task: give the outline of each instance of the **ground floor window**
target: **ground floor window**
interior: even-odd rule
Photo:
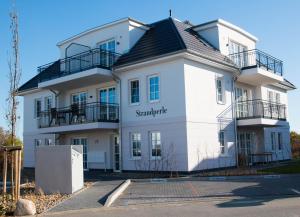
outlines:
[[[151,149],[151,157],[152,159],[161,158],[162,154],[161,136],[160,132],[150,132]]]
[[[275,132],[271,132],[271,147],[272,151],[275,151],[276,149],[276,136]]]
[[[282,134],[280,131],[278,134],[278,150],[280,151],[283,149],[282,145],[283,147]]]
[[[141,156],[141,134],[139,133],[132,133],[131,136],[131,144],[132,158],[140,158]]]
[[[225,143],[225,136],[223,135],[225,135],[224,131],[220,131],[219,134],[219,138],[220,148],[220,152],[221,154],[225,154],[226,150]]]

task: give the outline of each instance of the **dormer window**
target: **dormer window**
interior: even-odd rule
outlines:
[[[110,66],[112,65],[114,61],[114,57],[113,53],[115,53],[115,40],[108,40],[110,41],[106,41],[99,44],[100,52],[100,64],[103,65]]]
[[[229,54],[235,54],[231,56],[234,58],[232,59],[236,65],[242,68],[243,67],[247,66],[247,57],[246,50],[247,52],[247,47],[241,44],[231,40],[229,42],[229,47],[228,45],[229,50]]]

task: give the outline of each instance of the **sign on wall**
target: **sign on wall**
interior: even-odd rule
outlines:
[[[155,117],[157,115],[162,115],[167,113],[167,110],[163,105],[161,109],[157,109],[151,108],[150,110],[146,111],[144,111],[136,110],[136,116],[139,117],[151,116]]]

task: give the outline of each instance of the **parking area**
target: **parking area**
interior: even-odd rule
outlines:
[[[279,176],[244,177],[237,177],[227,178],[223,177],[207,178],[185,178],[172,180],[172,179],[137,180],[133,180],[131,185],[126,190],[114,203],[113,206],[122,206],[151,203],[174,202],[194,200],[231,200],[237,204],[242,205],[244,200],[250,205],[252,201],[257,201],[254,203],[262,203],[273,200],[275,198],[300,197],[300,176]]]

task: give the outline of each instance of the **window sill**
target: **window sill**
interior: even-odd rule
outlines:
[[[220,105],[225,105],[226,103],[227,102],[217,101],[217,104]]]
[[[133,161],[140,160],[141,160],[141,157],[133,157],[129,159]]]
[[[232,157],[227,153],[223,154],[218,155],[221,157],[227,158],[225,157]]]
[[[163,158],[159,157],[151,157],[151,160],[161,160]]]
[[[149,103],[152,104],[160,103],[160,99],[156,100],[148,100]]]
[[[129,106],[139,106],[141,104],[139,103],[129,103]]]

